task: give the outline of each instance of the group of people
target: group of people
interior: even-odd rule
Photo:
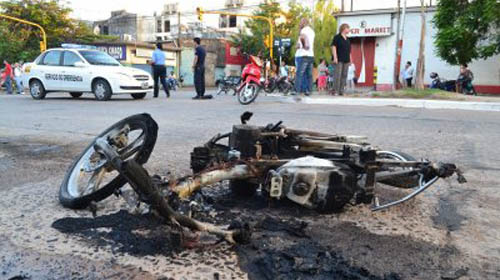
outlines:
[[[22,80],[23,80],[23,72],[22,63],[9,64],[7,60],[3,60],[4,67],[1,72],[0,77],[0,87],[5,85],[7,94],[13,94],[13,81],[15,84],[15,88],[18,94],[24,94],[24,88]]]
[[[206,53],[205,49],[201,44],[201,38],[194,38],[193,40],[195,44],[195,55],[192,67],[194,74],[194,82],[196,91],[196,95],[192,99],[205,99],[205,61]],[[157,43],[156,48],[152,55],[151,64],[153,69],[154,91],[154,98],[157,98],[159,94],[159,84],[161,83],[168,99],[170,97],[170,93],[166,78],[167,74],[167,71],[165,63],[165,54],[161,43]],[[172,83],[175,78],[172,72],[169,78],[169,83]]]
[[[320,92],[326,91],[330,91],[331,93],[335,93],[335,74],[336,64],[332,63],[327,63],[326,59],[322,58],[318,67],[318,72],[317,87]],[[348,67],[347,76],[347,84],[348,88],[352,90],[357,82],[356,73],[355,75],[356,69],[354,63],[350,63]],[[338,93],[343,95],[343,92]]]
[[[351,45],[347,35],[349,34],[350,28],[348,24],[342,24],[339,29],[339,33],[334,36],[331,44],[332,58],[332,64],[328,66],[323,58],[318,68],[319,72],[318,85],[318,90],[326,90],[329,76],[333,84],[332,94],[344,95],[348,76],[349,76],[351,83],[355,83],[355,69],[353,63],[351,51]],[[299,26],[300,30],[295,57],[295,62],[297,69],[295,84],[297,93],[306,95],[310,95],[312,91],[312,71],[314,60],[314,46],[315,32],[310,26],[308,20],[304,18],[300,22]]]

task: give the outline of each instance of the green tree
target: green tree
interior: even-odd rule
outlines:
[[[232,37],[233,44],[240,47],[242,52],[255,55],[261,55],[267,57],[270,55],[269,50],[265,44],[265,38],[270,35],[270,29],[267,21],[260,19],[250,19],[246,21],[245,26],[246,30],[240,30],[240,32]],[[274,37],[277,38],[281,36],[284,29],[283,27],[283,23],[277,24],[277,19],[279,19],[282,12],[279,2],[269,1],[259,5],[259,9],[253,12],[253,15],[266,17],[272,19],[274,30]],[[273,54],[278,54],[275,50]]]
[[[485,59],[496,54],[500,53],[500,2],[496,0],[439,0],[436,13],[433,21],[437,29],[435,44],[439,56],[447,62],[453,65],[468,63],[475,59],[480,58]]]
[[[47,38],[48,48],[54,47],[58,47],[63,43],[69,42],[74,43],[88,43],[100,40],[111,40],[115,38],[98,36],[93,34],[91,28],[79,21],[75,20],[70,17],[71,9],[65,7],[57,0],[9,0],[0,2],[0,11],[5,14],[37,23],[43,27],[47,34]],[[41,38],[41,34],[37,28],[13,21],[0,19],[0,35],[2,39],[0,43],[0,58],[6,58],[11,61],[16,61],[21,60],[28,61],[33,59],[38,55],[40,50],[39,45]]]
[[[337,11],[332,0],[321,0],[316,3],[314,12],[298,3],[291,3],[287,11],[282,10],[279,3],[270,1],[259,5],[259,9],[253,13],[256,15],[272,18],[273,22],[275,38],[291,38],[291,48],[285,52],[283,59],[289,64],[293,64],[299,32],[299,23],[302,18],[313,18],[312,25],[316,34],[315,41],[315,61],[318,62],[322,58],[331,59],[330,44],[337,27],[334,15]],[[264,56],[269,56],[269,51],[264,44],[265,39],[269,34],[269,27],[266,21],[258,19],[249,19],[245,25],[247,29],[232,37],[233,44],[239,46],[243,52],[256,55],[260,54]],[[274,49],[274,56],[277,63],[278,55],[277,49]]]
[[[337,28],[337,23],[334,14],[339,11],[334,5],[333,1],[329,0],[321,0],[316,3],[315,9],[313,15],[313,26],[315,33],[315,43],[314,48],[315,60],[316,64],[319,64],[320,59],[325,58],[329,63],[332,57],[330,45],[334,35],[335,35]]]

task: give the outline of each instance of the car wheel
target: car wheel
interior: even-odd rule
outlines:
[[[40,100],[45,98],[46,94],[45,88],[44,87],[42,83],[38,80],[34,80],[30,82],[30,93],[33,99]]]
[[[145,92],[141,93],[137,93],[133,94],[130,95],[135,99],[141,99],[146,98],[144,97],[148,94]]]
[[[70,92],[70,96],[71,94],[72,98],[76,98],[75,99],[80,97],[84,94],[80,92]]]
[[[112,93],[111,88],[108,82],[102,79],[99,79],[94,82],[92,86],[92,90],[95,95],[96,99],[99,101],[107,101],[107,100],[111,99]]]

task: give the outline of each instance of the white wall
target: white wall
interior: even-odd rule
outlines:
[[[389,36],[385,37],[377,37],[375,43],[375,65],[378,69],[377,84],[392,84],[393,80],[393,74],[395,59],[395,52],[396,36]]]
[[[451,79],[457,79],[459,71],[459,66],[453,66],[440,59],[437,54],[433,41],[437,31],[433,26],[432,19],[434,12],[429,12],[426,17],[427,25],[425,43],[425,83],[431,83],[429,75],[432,72],[437,72],[442,78]],[[411,61],[413,66],[416,68],[418,57],[421,27],[421,18],[419,13],[408,13],[405,20],[405,32],[403,40],[402,68],[407,61]],[[475,78],[474,83],[478,85],[500,85],[500,56],[497,55],[486,60],[476,60],[468,65],[474,74]]]

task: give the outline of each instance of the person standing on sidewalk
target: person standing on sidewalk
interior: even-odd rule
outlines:
[[[201,44],[201,39],[197,37],[192,40],[196,43],[195,52],[195,57],[192,65],[194,73],[194,80],[196,92],[197,95],[192,99],[203,99],[205,92],[205,65],[204,67],[205,62],[206,52],[205,48]]]
[[[405,68],[403,71],[402,76],[404,80],[404,83],[407,88],[412,88],[412,83],[414,72],[414,70],[410,61],[408,61],[405,66]]]
[[[334,86],[335,88],[335,92],[339,95],[343,95],[346,84],[346,81],[348,72],[348,68],[351,63],[352,59],[351,52],[351,47],[350,42],[346,35],[350,32],[350,28],[348,24],[342,24],[339,30],[339,34],[335,35],[333,39],[331,44],[332,48],[333,62],[336,66]]]
[[[12,67],[8,62],[7,60],[2,61],[4,62],[5,67],[3,77],[4,75],[4,85],[6,86],[7,94],[12,94],[12,87],[13,71]]]
[[[13,69],[14,74],[14,78],[16,85],[17,93],[20,94],[24,94],[24,88],[22,84],[23,74],[22,68],[20,63],[16,63],[14,66],[14,71]]]
[[[351,92],[353,92],[355,88],[356,80],[356,76],[355,72],[356,72],[355,64],[353,63],[352,62],[348,68],[348,78],[347,76],[348,83],[348,87]]]
[[[161,82],[168,99],[170,95],[166,79],[165,53],[163,52],[163,48],[161,43],[157,43],[156,48],[152,55],[152,60],[151,62],[153,70],[154,88],[154,98],[158,98],[159,88],[159,82]]]
[[[313,29],[309,26],[309,21],[305,18],[301,19],[299,26],[300,32],[299,39],[297,45],[297,50],[295,55],[296,59],[297,66],[296,81],[296,90],[298,94],[303,93],[308,96],[312,90],[312,71],[314,60],[314,45],[315,33]]]
[[[328,69],[327,64],[326,66],[326,61],[324,58],[320,60],[320,64],[318,67],[319,76],[318,81],[318,91],[321,92],[325,90],[326,90],[327,85]]]

